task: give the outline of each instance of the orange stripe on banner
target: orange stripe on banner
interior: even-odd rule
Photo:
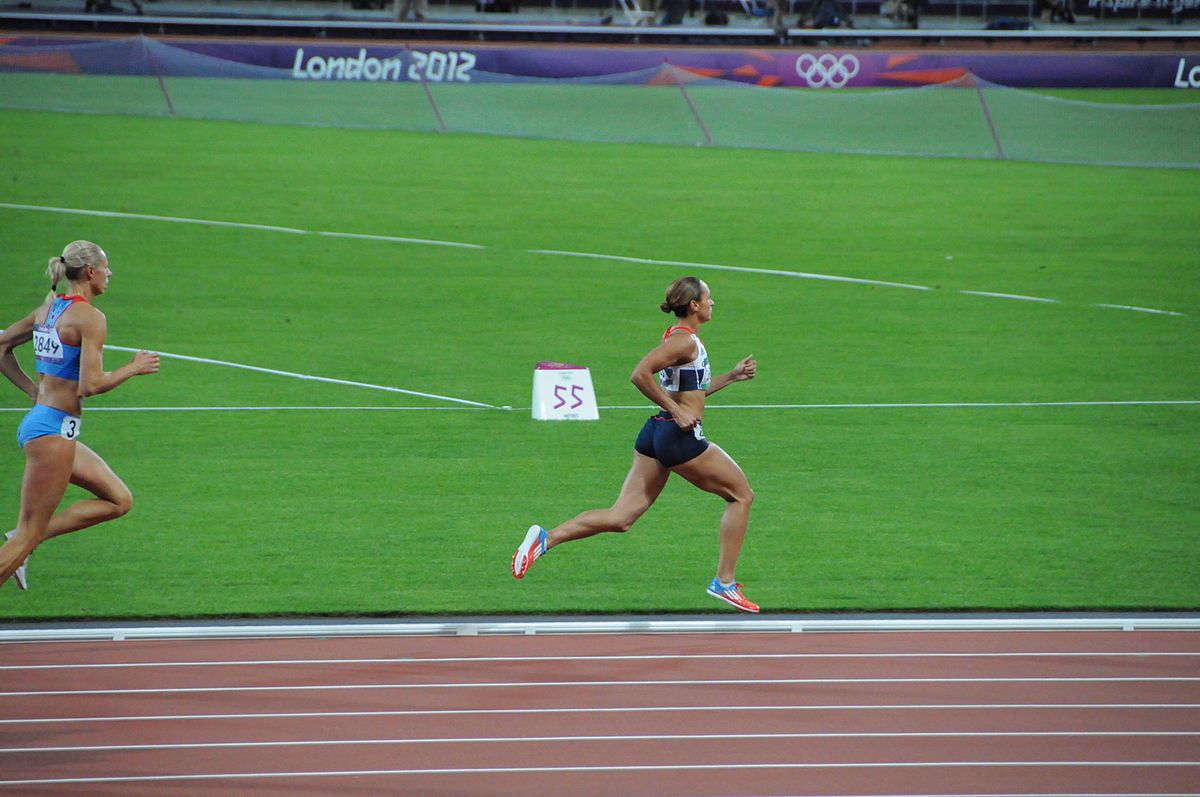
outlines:
[[[759,71],[752,65],[745,65],[732,70],[732,74],[747,77],[753,77],[759,74]]]
[[[953,68],[926,70],[918,70],[902,72],[880,72],[877,77],[906,82],[924,84],[934,84],[943,83],[959,79],[968,74],[968,69],[961,68]]]
[[[780,84],[781,80],[778,76],[772,75],[765,75],[756,82],[756,85],[769,87],[770,86],[775,86]]]
[[[757,51],[753,50],[747,52],[747,55],[756,59],[773,63],[775,59],[771,54],[765,51]]]
[[[692,73],[700,77],[708,78],[719,77],[725,74],[725,70],[699,67],[685,66],[680,66],[672,64],[676,69]]]
[[[892,69],[897,66],[913,61],[921,56],[912,53],[911,55],[889,55],[887,62],[887,68]]]
[[[0,55],[0,64],[14,66],[43,71],[65,73],[81,73],[80,67],[68,53],[43,53],[41,54],[13,55]]]

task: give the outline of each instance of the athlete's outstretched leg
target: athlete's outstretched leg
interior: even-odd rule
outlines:
[[[512,558],[512,572],[515,578],[523,578],[533,562],[555,545],[608,531],[621,532],[628,530],[633,524],[656,500],[670,475],[670,471],[653,458],[635,452],[632,464],[616,501],[610,508],[586,511],[547,532],[539,525],[531,526]]]
[[[546,549],[561,543],[587,537],[604,532],[623,532],[628,530],[649,508],[661,493],[671,472],[655,459],[635,452],[632,464],[616,501],[610,508],[586,511],[550,530],[547,534]]]
[[[671,469],[699,488],[724,498],[727,502],[720,526],[720,551],[716,575],[723,584],[734,583],[736,565],[746,533],[750,508],[755,496],[744,473],[734,460],[717,445],[710,443],[705,452],[691,460]]]
[[[0,546],[0,584],[4,583],[46,537],[47,529],[54,513],[65,492],[72,472],[76,442],[52,434],[28,440],[24,446],[26,464],[21,489],[21,504],[17,527],[14,534]]]

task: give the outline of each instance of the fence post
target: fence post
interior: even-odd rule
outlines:
[[[169,93],[150,47],[150,40],[143,34],[139,34],[138,38],[144,49],[150,67],[157,79],[161,91],[164,97],[170,116],[175,117],[176,113]]]
[[[683,82],[676,77],[675,68],[670,64],[668,59],[664,57],[664,66],[669,72],[671,78],[678,87],[691,112],[704,136],[704,141],[700,143],[705,146],[713,146],[714,142],[712,137],[694,103],[687,92]]]
[[[424,69],[417,69],[418,77],[421,83],[422,87],[434,113],[438,123],[439,132],[446,133],[447,129],[439,107],[431,91],[425,78]],[[409,56],[409,61],[413,68],[416,67],[414,54],[410,46],[406,43],[404,47]]]

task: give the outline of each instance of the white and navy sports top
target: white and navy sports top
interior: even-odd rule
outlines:
[[[674,392],[702,390],[707,390],[711,380],[711,370],[706,349],[702,341],[688,327],[680,325],[669,328],[663,335],[664,342],[674,331],[681,329],[687,331],[697,346],[697,355],[691,362],[663,369],[660,373],[660,383],[663,389]]]

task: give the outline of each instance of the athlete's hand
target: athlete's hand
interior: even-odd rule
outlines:
[[[159,354],[154,352],[142,351],[137,351],[131,363],[135,375],[142,375],[156,373],[160,370]]]
[[[691,430],[696,426],[698,419],[694,415],[680,407],[671,411],[672,418],[678,427],[683,430]]]
[[[731,372],[731,381],[743,381],[753,379],[756,374],[757,364],[752,355],[739,362]]]

